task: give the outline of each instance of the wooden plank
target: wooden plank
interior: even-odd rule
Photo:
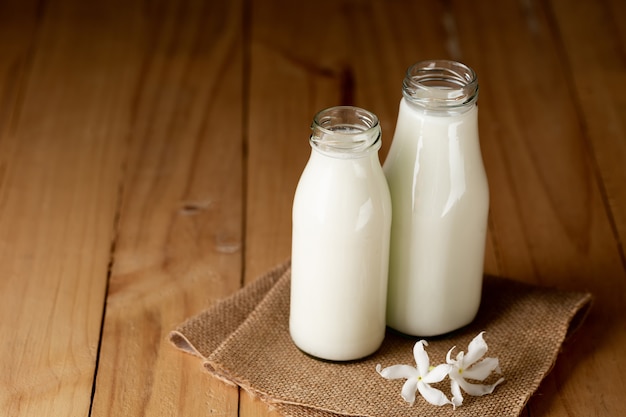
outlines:
[[[623,243],[626,236],[626,144],[626,62],[624,58],[626,35],[622,17],[626,12],[626,5],[620,1],[567,3],[559,1],[550,1],[547,7],[553,30],[558,33],[561,49],[559,58],[570,71],[566,78],[578,113],[579,125],[586,142],[585,150],[589,158],[610,225],[621,259],[622,270],[626,270],[626,251]],[[598,294],[596,302],[597,316],[591,316],[593,329],[580,337],[587,337],[586,342],[574,353],[573,362],[577,364],[573,371],[562,366],[555,370],[555,384],[547,388],[560,394],[555,405],[536,407],[539,411],[557,409],[564,415],[621,415],[626,413],[626,408],[621,400],[621,395],[626,389],[626,362],[622,354],[626,341],[626,315],[622,309],[626,298],[626,274],[605,267],[608,256],[615,250],[607,245],[606,254],[602,252],[593,255],[589,262],[594,271],[589,273],[588,280],[593,277],[592,290]],[[575,381],[599,379],[593,390],[585,389]],[[568,384],[560,383],[567,377]]]
[[[307,11],[314,6],[308,2],[300,4],[270,1],[271,2],[251,2],[250,74],[247,175],[245,273],[248,282],[290,256],[291,242],[291,204],[298,178],[298,172],[305,164],[310,150],[307,139],[312,116],[318,109],[328,105],[333,101],[339,80],[334,68],[326,63],[327,57],[321,55],[319,61],[308,61],[299,53],[311,47],[306,36],[310,31],[304,29],[308,22]],[[297,33],[293,33],[293,28],[300,28]]]
[[[43,7],[33,1],[0,5],[0,332],[5,339],[0,348],[0,408],[5,416],[86,416],[89,410],[94,374],[121,169],[127,78],[126,68],[115,65],[125,54],[123,34],[111,34],[112,19],[77,19],[75,5],[52,3]]]
[[[124,9],[130,22],[120,32],[136,26],[133,41],[135,54],[124,63],[139,70],[131,87],[133,107],[127,124],[128,154],[122,192],[122,202],[105,318],[92,416],[164,416],[237,415],[238,390],[211,378],[203,372],[199,360],[180,353],[167,342],[167,334],[179,323],[205,309],[213,302],[237,290],[241,283],[242,231],[242,2],[181,1],[151,4],[143,11],[139,2]]]
[[[601,190],[605,204],[610,210],[610,215],[618,240],[622,242],[626,241],[626,169],[623,164],[626,159],[626,79],[626,62],[624,54],[626,47],[626,31],[622,18],[626,13],[626,5],[621,1],[598,2],[577,2],[573,4],[561,1],[550,1],[553,29],[559,32],[563,49],[560,58],[571,70],[569,81],[580,116],[580,127],[584,132],[594,169],[599,173]],[[622,244],[621,250],[626,264],[626,249]]]

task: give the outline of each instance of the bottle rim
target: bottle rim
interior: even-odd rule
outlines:
[[[477,75],[472,68],[460,62],[449,60],[426,60],[415,63],[407,69],[403,83],[402,91],[405,98],[412,103],[429,110],[455,111],[467,109],[477,101],[479,88]]]
[[[312,132],[309,140],[312,147],[327,155],[339,157],[358,157],[366,153],[380,149],[382,144],[380,123],[378,117],[372,112],[356,106],[334,106],[320,111],[315,115],[311,126]]]

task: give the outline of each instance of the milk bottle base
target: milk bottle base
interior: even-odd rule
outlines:
[[[375,353],[382,345],[383,339],[375,343],[371,343],[365,347],[360,343],[353,348],[340,341],[331,346],[329,343],[322,344],[313,342],[322,339],[307,335],[301,338],[297,333],[292,331],[291,338],[297,348],[307,355],[319,360],[338,362],[346,362],[359,360],[367,357]]]
[[[395,325],[391,323],[388,323],[388,327],[394,331],[410,336],[417,337],[432,337],[441,336],[458,330],[472,323],[476,317],[474,316],[469,321],[465,321],[458,325],[442,327],[424,326],[411,326],[410,323],[407,325]]]

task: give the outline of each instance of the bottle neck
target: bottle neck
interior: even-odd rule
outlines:
[[[359,158],[363,157],[379,150],[382,144],[380,124],[376,115],[366,110],[351,106],[338,106],[323,110],[316,114],[311,127],[312,131],[309,142],[313,149],[327,156],[344,159]]]
[[[438,60],[416,62],[407,71],[403,83],[402,92],[408,103],[415,108],[434,115],[452,115],[464,113],[473,108],[477,101],[479,88],[476,73],[469,67],[456,61]]]

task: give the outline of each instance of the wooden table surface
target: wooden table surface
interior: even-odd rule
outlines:
[[[480,77],[480,141],[492,193],[485,272],[547,286],[593,292],[596,301],[583,327],[564,345],[555,367],[526,406],[523,416],[625,416],[626,412],[626,23],[626,3],[622,0],[415,1],[317,0],[140,1],[18,0],[0,2],[0,362],[0,416],[273,416],[263,403],[203,373],[199,360],[175,350],[166,340],[168,331],[290,256],[292,196],[309,154],[309,124],[318,109],[348,103],[374,111],[381,120],[384,144],[379,157],[385,157],[393,135],[405,69],[419,59],[438,58],[461,60],[474,68]]]

